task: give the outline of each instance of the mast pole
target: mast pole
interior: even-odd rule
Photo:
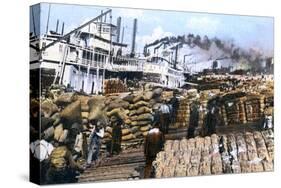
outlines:
[[[33,9],[33,7],[31,7],[32,18],[33,24],[33,31],[35,36],[36,36],[36,32],[35,21]]]
[[[47,20],[46,31],[46,36],[48,32],[49,22],[50,14],[51,4],[49,4],[49,7]]]

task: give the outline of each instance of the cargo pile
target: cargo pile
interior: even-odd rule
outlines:
[[[104,88],[105,94],[117,93],[126,92],[128,91],[127,85],[120,80],[116,79],[108,79],[110,80],[105,80],[104,84]]]
[[[122,94],[107,96],[105,101],[107,118],[111,118],[111,116],[116,115],[120,117],[123,120],[124,124],[122,127],[122,147],[125,148],[141,144],[143,141],[144,136],[146,136],[148,132],[152,127],[153,116],[152,113],[152,109],[154,105],[158,106],[161,101],[161,97],[162,89],[160,88],[155,88],[155,89],[126,94]],[[108,135],[108,138],[111,138],[111,132],[112,132],[111,128],[106,128],[106,135]]]
[[[257,172],[266,171],[273,171],[274,157],[274,146],[273,142],[274,138],[272,129],[260,132],[259,131],[223,135],[219,136],[215,134],[205,137],[196,137],[191,139],[173,140],[166,140],[163,151],[159,152],[153,164],[156,178],[167,177],[190,176],[235,173]]]
[[[179,99],[179,107],[177,111],[176,117],[176,121],[172,126],[173,128],[188,127],[189,123],[190,113],[190,108],[189,101],[187,97],[183,97]]]

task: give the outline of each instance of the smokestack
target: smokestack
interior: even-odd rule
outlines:
[[[178,45],[176,45],[175,53],[175,57],[174,68],[176,68],[177,61],[178,53]]]
[[[100,20],[100,29],[99,34],[101,38],[102,28],[102,21],[103,17],[101,17]],[[101,14],[103,14],[103,11],[101,11]]]
[[[57,20],[56,27],[56,33],[58,33],[59,21],[60,20]]]
[[[120,41],[120,37],[121,23],[121,17],[118,17],[117,20],[117,40],[116,40],[118,44]]]
[[[133,32],[132,41],[131,56],[134,57],[135,53],[135,43],[137,28],[137,19],[134,19]]]
[[[61,35],[64,35],[64,21],[62,25]]]

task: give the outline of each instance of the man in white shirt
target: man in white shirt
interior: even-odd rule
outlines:
[[[101,142],[101,140],[104,136],[104,127],[99,120],[98,122],[97,120],[97,125],[93,125],[93,128],[89,137],[90,142],[89,145],[88,150],[87,167],[91,167],[90,166],[92,162],[92,161],[96,162],[98,158]]]
[[[54,148],[52,144],[47,142],[48,141],[42,140],[36,140],[36,141],[31,143],[30,146],[31,152],[36,159],[37,159],[41,162],[47,159],[48,159]]]
[[[163,103],[160,106],[159,110],[160,116],[160,130],[165,134],[169,133],[168,132],[170,121],[170,110],[167,104]]]

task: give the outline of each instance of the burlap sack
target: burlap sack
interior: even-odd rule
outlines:
[[[140,108],[136,110],[136,113],[137,115],[147,113],[152,113],[152,112],[151,108],[145,107],[147,106],[144,106],[140,107]]]
[[[140,94],[134,97],[132,102],[135,103],[140,102],[138,101],[144,100],[144,97],[142,93],[140,93]]]
[[[123,100],[129,102],[129,103],[133,103],[134,96],[132,95],[128,95],[124,97]]]
[[[137,109],[143,106],[149,106],[149,103],[144,101],[140,101],[138,102],[133,105],[134,109]]]
[[[54,134],[54,139],[58,141],[59,141],[61,136],[62,136],[63,132],[63,126],[64,125],[60,124],[59,125],[55,127]]]
[[[138,111],[134,110],[130,110],[129,114],[127,115],[132,116],[136,115],[136,112]]]
[[[144,100],[147,101],[151,100],[153,96],[154,93],[152,91],[148,91],[144,93]]]
[[[146,132],[142,132],[142,134],[145,138],[147,136],[148,132],[149,131],[144,131]]]
[[[153,90],[153,98],[158,97],[156,96],[160,96],[163,91],[163,89],[161,88],[157,88]]]
[[[131,116],[130,119],[132,121],[137,121],[138,116],[136,114],[135,116]]]
[[[87,119],[88,119],[89,115],[89,112],[81,112],[81,117]]]
[[[107,106],[107,111],[111,111],[112,109],[119,108],[128,109],[129,107],[129,103],[126,101],[124,101],[120,99],[118,100],[113,101],[108,105]]]
[[[130,120],[127,114],[127,111],[122,108],[118,108],[111,110],[112,111],[106,113],[107,116],[109,117],[113,116],[113,115],[118,117],[122,119],[124,121],[126,121],[126,124],[130,124]]]
[[[130,140],[135,139],[135,138],[134,134],[129,134],[125,136],[122,136],[122,141],[126,141]]]
[[[77,94],[72,92],[73,93],[64,93],[59,96],[55,101],[55,105],[56,104],[60,106],[64,106],[69,104],[77,100],[78,98],[77,99]]]
[[[138,131],[134,133],[133,133],[136,138],[140,138],[144,136],[143,135],[142,132]]]
[[[152,121],[153,120],[153,116],[149,113],[144,113],[146,114],[142,114],[138,116],[137,117],[137,121]]]
[[[77,122],[81,122],[81,105],[80,101],[76,101],[72,103],[65,107],[62,111],[60,115],[63,120],[67,120],[68,123],[69,121],[69,125],[72,123]]]
[[[143,126],[151,123],[151,121],[132,121],[131,125],[134,126]]]
[[[103,110],[105,106],[104,101],[105,101],[105,97],[103,96],[93,96],[95,97],[91,97],[88,101],[88,105],[90,110],[89,116],[89,120],[93,120],[98,119],[99,116],[103,116],[104,111]]]
[[[105,132],[104,135],[104,139],[109,138],[110,138],[111,140],[112,136],[109,132]]]
[[[41,107],[41,112],[43,113],[44,117],[51,117],[54,113],[58,112],[58,108],[57,105],[56,105],[50,100],[46,100],[42,102]]]
[[[140,127],[140,131],[145,132],[150,130],[151,129],[151,125],[148,125]]]
[[[139,126],[135,126],[131,128],[131,132],[134,133],[138,132],[139,130]]]
[[[81,103],[81,111],[84,112],[89,112],[88,100],[91,98],[89,96],[79,95],[77,97],[78,99]]]
[[[122,137],[127,135],[131,133],[131,131],[130,130],[125,128],[126,129],[122,129]]]

